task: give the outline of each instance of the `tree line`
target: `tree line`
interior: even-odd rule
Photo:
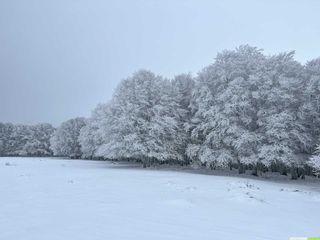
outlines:
[[[15,126],[11,124],[1,124],[0,155],[48,155],[52,154],[60,156],[136,161],[142,163],[145,167],[155,164],[176,164],[215,169],[238,169],[240,173],[250,170],[255,175],[268,171],[280,172],[284,174],[291,173],[292,179],[320,173],[320,158],[317,153],[320,136],[320,58],[310,61],[303,65],[294,59],[294,52],[282,53],[270,56],[264,55],[262,50],[247,45],[243,45],[234,50],[226,50],[218,54],[213,63],[202,70],[194,77],[189,74],[181,74],[169,80],[146,70],[140,70],[127,79],[122,80],[116,89],[111,100],[107,103],[98,105],[93,111],[89,119],[79,118],[69,120],[61,124],[57,129],[47,126],[42,138],[24,129],[42,129],[33,126],[29,127]],[[43,140],[43,144],[37,144]]]

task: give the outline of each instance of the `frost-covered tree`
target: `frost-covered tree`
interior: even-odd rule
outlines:
[[[294,166],[302,166],[306,161],[300,157],[300,153],[307,153],[311,142],[310,134],[303,122],[303,109],[302,105],[304,101],[303,90],[304,82],[303,67],[293,59],[293,52],[281,54],[269,57],[263,55],[261,50],[246,45],[240,47],[233,51],[225,51],[218,54],[214,63],[199,73],[191,104],[193,116],[188,128],[191,132],[192,140],[188,147],[188,153],[190,157],[211,168],[238,165],[243,172],[243,166],[258,167],[262,165],[268,167],[275,163],[280,163],[289,167]]]
[[[176,92],[172,85],[171,81],[163,80],[159,86],[159,92],[160,96],[159,99],[152,108],[152,116],[150,120],[150,130],[148,134],[149,141],[155,142],[152,148],[153,153],[153,157],[159,161],[168,161],[168,160],[182,163],[185,160],[184,155],[186,136],[183,126],[182,118],[187,116],[182,107],[181,109],[180,103],[177,98]]]
[[[83,118],[74,118],[62,123],[56,130],[50,140],[52,150],[55,156],[65,156],[73,158],[78,158],[82,156],[81,147],[79,141],[80,130],[86,125],[86,120]]]
[[[182,74],[177,76],[171,81],[171,85],[172,90],[171,92],[173,95],[171,99],[174,103],[171,107],[173,107],[172,111],[175,113],[175,118],[178,125],[176,135],[180,136],[180,141],[181,141],[178,145],[180,149],[178,150],[182,155],[184,159],[184,162],[188,162],[191,160],[188,156],[186,150],[191,138],[190,131],[188,131],[192,115],[190,102],[191,104],[192,94],[195,86],[195,82],[191,74]]]
[[[307,163],[313,170],[313,173],[318,177],[320,177],[320,145],[318,145],[316,149],[315,154],[311,157]]]
[[[249,46],[241,46],[234,51],[225,51],[217,55],[216,60],[212,65],[206,68],[199,74],[193,102],[198,103],[192,120],[195,126],[191,134],[201,141],[197,144],[200,145],[198,157],[201,163],[211,167],[219,166],[224,167],[228,166],[233,162],[240,164],[254,164],[258,161],[257,154],[257,148],[259,137],[256,131],[257,110],[256,92],[258,88],[257,76],[265,60],[260,50]]]
[[[0,156],[3,156],[5,151],[5,146],[6,136],[4,135],[5,133],[5,125],[2,123],[0,123]]]
[[[213,150],[208,142],[206,142],[206,137],[214,130],[210,122],[212,118],[208,117],[210,113],[209,110],[213,105],[213,97],[211,92],[209,88],[198,83],[194,92],[190,103],[190,107],[192,116],[190,120],[186,125],[186,129],[189,134],[190,132],[190,140],[187,146],[186,153],[188,157],[192,162],[193,165],[202,164],[212,167],[217,162],[213,155]]]
[[[110,116],[109,109],[109,104],[99,104],[92,113],[91,117],[87,121],[87,125],[82,128],[80,132],[79,141],[81,146],[82,156],[85,158],[93,158],[104,157],[100,156],[97,152],[103,143],[106,138],[106,134],[107,134],[110,127],[108,121]]]
[[[4,155],[21,156],[48,156],[52,154],[49,147],[49,140],[54,130],[54,129],[50,124],[26,125],[22,125],[6,124],[0,123],[0,155]]]
[[[151,109],[160,94],[155,88],[156,84],[161,81],[161,77],[156,77],[153,73],[146,71],[139,71],[130,78],[123,80],[118,86],[110,103],[110,114],[108,120],[108,126],[103,144],[99,148],[97,154],[110,159],[125,159],[134,158],[143,160],[148,157],[149,152],[148,145],[153,144],[147,141],[147,137],[150,126],[150,121],[152,114]]]
[[[1,124],[0,129],[1,127],[1,132],[0,141],[2,146],[1,149],[2,155],[13,156],[23,155],[27,155],[26,150],[25,152],[24,147],[28,141],[31,141],[31,134],[30,127],[25,125],[16,125],[9,123],[4,123],[6,124]]]
[[[9,155],[9,154],[12,150],[12,146],[11,137],[13,130],[14,126],[13,124],[5,123],[0,123],[0,155],[2,156]]]
[[[320,156],[317,155],[312,157],[311,158],[308,163],[308,165],[312,167],[313,169],[313,173],[318,177],[320,177]]]
[[[301,109],[302,113],[303,123],[306,128],[309,132],[313,141],[310,145],[310,153],[314,150],[316,144],[320,138],[320,58],[307,62],[304,71],[305,77],[305,81],[303,84],[303,89],[302,94],[303,92],[302,107]]]
[[[45,124],[39,124],[32,126],[29,127],[29,134],[30,134],[29,138],[25,144],[23,148],[23,151],[29,156],[48,156],[52,155],[52,152],[50,148],[50,139],[55,129],[52,125],[44,123]]]
[[[304,125],[302,116],[303,90],[303,67],[293,59],[293,52],[270,56],[265,64],[265,69],[260,77],[263,83],[263,90],[260,91],[260,102],[258,116],[258,123],[259,127],[258,131],[261,133],[262,139],[261,144],[259,144],[259,157],[265,165],[270,165],[274,163],[279,164],[279,163],[289,167],[298,167],[303,165],[305,160],[300,157],[300,153],[306,153],[311,140],[307,130]]]
[[[9,151],[8,153],[9,155],[20,156],[18,155],[22,156],[27,155],[27,153],[24,148],[24,147],[28,142],[32,141],[32,134],[31,130],[28,126],[19,124],[13,126],[11,134],[8,142],[9,144]]]
[[[154,161],[164,162],[170,160],[182,161],[183,157],[181,151],[181,138],[178,133],[180,125],[178,114],[176,110],[177,104],[174,100],[175,95],[169,81],[163,79],[146,70],[141,70],[128,79],[123,80],[117,88],[110,103],[109,112],[103,121],[104,125],[102,132],[104,132],[101,146],[99,146],[96,154],[105,158],[116,159],[137,159],[142,161],[146,165]]]

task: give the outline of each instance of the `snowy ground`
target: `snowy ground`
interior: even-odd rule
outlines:
[[[34,158],[0,158],[0,239],[7,240],[110,240],[122,240],[133,239],[137,240],[176,239],[253,240],[276,240],[287,239],[291,236],[320,236],[320,184],[314,183],[308,186],[300,183],[277,183],[266,181],[233,177],[214,176],[170,171],[160,171],[129,167],[127,165],[93,161]]]

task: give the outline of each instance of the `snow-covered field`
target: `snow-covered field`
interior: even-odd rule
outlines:
[[[138,240],[173,239],[247,240],[276,240],[287,239],[291,236],[320,236],[320,187],[316,182],[309,185],[298,182],[277,183],[270,181],[230,177],[204,175],[181,172],[145,169],[107,162],[37,158],[0,158],[0,240],[7,240],[109,240],[117,239],[121,240],[132,239]]]

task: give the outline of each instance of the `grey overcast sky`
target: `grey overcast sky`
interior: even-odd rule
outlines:
[[[320,0],[225,0],[221,1],[207,0],[69,0],[0,0],[0,121],[31,124],[42,122],[47,122],[57,125],[63,121],[76,116],[90,116],[91,110],[99,103],[109,100],[117,83],[137,70],[145,68],[167,77],[171,77],[180,73],[189,72],[195,74],[205,66],[213,62],[217,52],[226,49],[232,49],[242,44],[249,44],[264,49],[267,54],[296,50],[296,59],[303,62],[320,56]]]

